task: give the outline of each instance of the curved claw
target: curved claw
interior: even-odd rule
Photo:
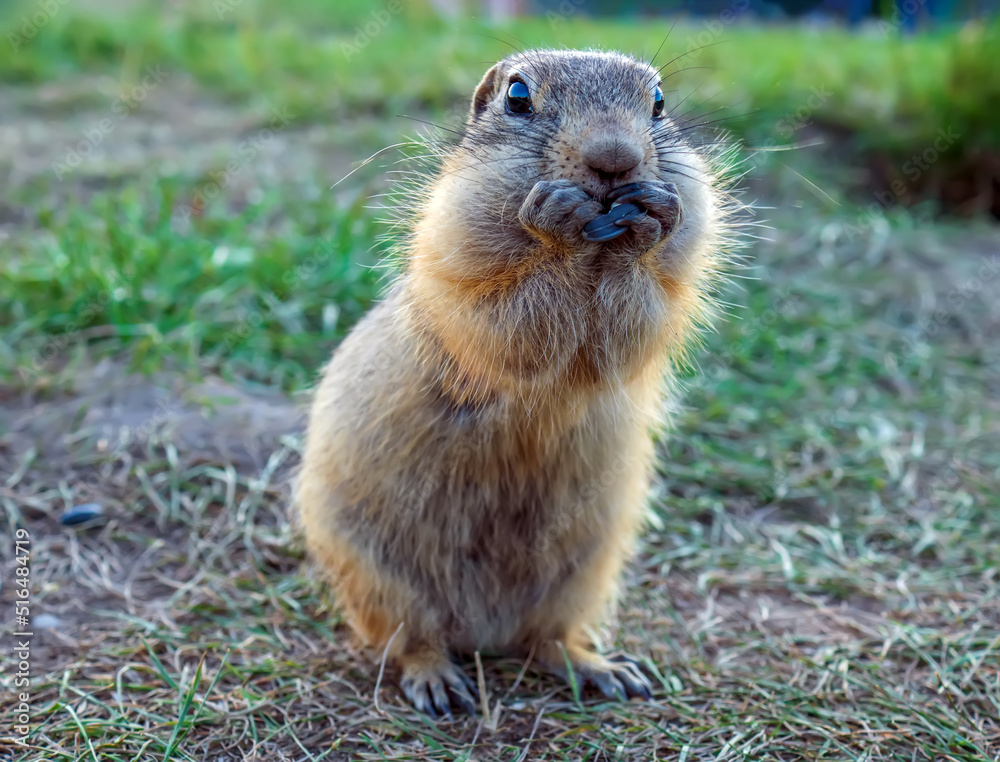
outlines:
[[[629,698],[622,683],[618,680],[614,673],[609,671],[596,673],[590,680],[602,693],[607,698],[625,701]]]
[[[430,696],[428,683],[422,680],[404,676],[400,682],[400,686],[404,694],[414,707],[418,710],[428,715],[433,719],[437,719],[439,715]]]
[[[637,659],[626,654],[613,655],[609,660],[615,665],[615,675],[624,686],[628,696],[641,698],[645,700],[651,700],[653,687]]]
[[[399,684],[404,694],[416,709],[426,714],[433,719],[445,718],[453,719],[453,704],[473,716],[476,712],[476,700],[478,693],[474,682],[457,666],[448,662],[414,673],[404,674]]]
[[[454,670],[446,673],[445,680],[452,696],[465,712],[471,715],[475,715],[479,696],[478,685],[466,673],[456,666]]]
[[[587,677],[587,681],[594,685],[608,698],[622,700],[637,698],[644,700],[652,700],[653,686],[641,668],[638,661],[632,657],[625,655],[617,655],[608,659],[605,667],[592,669]]]

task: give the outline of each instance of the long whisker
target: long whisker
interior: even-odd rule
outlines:
[[[387,146],[377,151],[365,160],[354,169],[331,186],[331,190],[339,185],[358,171],[369,164],[380,155],[388,151],[405,146],[418,144],[412,141],[404,141],[393,145]]]

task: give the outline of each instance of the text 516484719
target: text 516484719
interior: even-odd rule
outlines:
[[[26,529],[18,528],[14,533],[14,563],[15,629],[13,633],[12,654],[15,666],[14,677],[15,698],[13,737],[16,742],[25,744],[29,730],[30,714],[30,675],[31,641],[33,634],[30,630],[30,554],[31,546],[29,533]]]

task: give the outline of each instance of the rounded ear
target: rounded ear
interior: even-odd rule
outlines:
[[[500,78],[500,64],[496,64],[487,71],[474,92],[470,113],[470,119],[474,120],[483,112],[496,93]]]

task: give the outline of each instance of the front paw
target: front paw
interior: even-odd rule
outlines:
[[[668,237],[680,226],[683,216],[681,201],[674,183],[655,181],[628,184],[615,189],[608,198],[617,205],[633,205],[646,212],[643,214],[631,214],[624,217],[618,224],[633,229],[632,245],[640,252],[648,251]]]
[[[604,212],[602,204],[568,180],[538,181],[522,203],[519,213],[519,220],[526,230],[543,240],[547,238],[568,242],[580,240],[583,226]]]

